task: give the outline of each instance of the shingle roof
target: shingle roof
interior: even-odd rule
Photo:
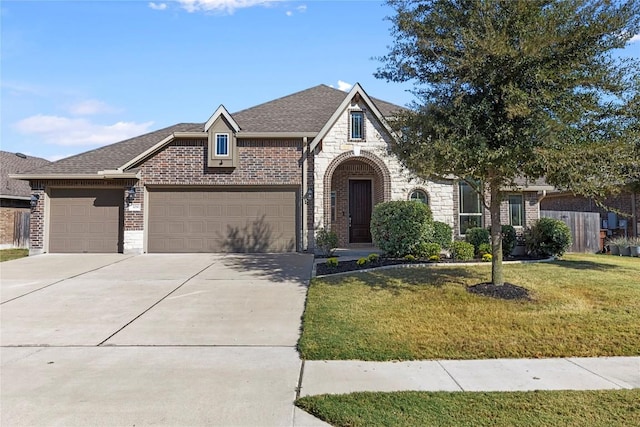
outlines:
[[[38,169],[34,172],[38,174],[94,174],[102,170],[113,170],[123,165],[127,162],[150,148],[169,135],[175,132],[189,132],[202,130],[203,124],[197,123],[182,123],[162,129],[143,135],[66,158],[60,160]]]
[[[319,132],[347,96],[346,92],[324,85],[321,85],[302,91],[231,114],[243,132]],[[384,116],[390,116],[394,111],[398,111],[401,107],[387,102],[372,98],[373,101]]]
[[[23,173],[50,163],[48,160],[36,157],[26,156],[4,151],[0,151],[0,195],[7,197],[30,197],[31,190],[28,182],[9,178],[8,174]]]
[[[284,132],[308,133],[319,132],[346,97],[347,93],[324,85],[320,85],[231,114],[240,127],[242,132]],[[33,172],[41,175],[58,174],[63,175],[94,174],[99,171],[117,169],[146,151],[165,138],[175,132],[203,132],[205,123],[182,123],[123,141],[60,160]],[[383,116],[389,116],[403,107],[373,98],[372,100]]]

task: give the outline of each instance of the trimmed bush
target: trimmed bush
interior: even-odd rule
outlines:
[[[333,231],[328,231],[322,228],[317,231],[315,243],[316,243],[316,246],[325,257],[332,257],[338,245],[338,239],[337,234]]]
[[[509,225],[502,225],[502,247],[503,257],[505,258],[510,256],[517,244],[517,239],[516,232],[513,226]]]
[[[442,248],[439,243],[423,243],[417,251],[415,255],[422,258],[429,258],[432,256],[439,256]]]
[[[404,256],[404,259],[408,261],[412,262],[416,261],[416,257],[414,255],[408,254]]]
[[[491,262],[492,260],[492,255],[488,253],[486,253],[482,255],[482,261],[485,262]]]
[[[364,257],[360,258],[356,261],[357,266],[362,267],[368,263],[368,259]]]
[[[472,260],[474,257],[474,249],[473,245],[467,242],[463,241],[456,241],[452,243],[452,249],[451,247],[453,257],[455,260],[464,261]]]
[[[328,258],[326,262],[327,267],[332,268],[333,268],[337,267],[339,263],[337,258],[333,257],[335,258]]]
[[[429,261],[432,262],[438,262],[440,261],[440,257],[435,255],[433,255],[429,257]]]
[[[550,218],[541,218],[526,232],[526,242],[527,248],[532,254],[542,256],[562,256],[572,244],[572,238],[570,229],[563,221]]]
[[[438,221],[434,221],[433,225],[434,229],[433,237],[431,242],[440,244],[441,248],[448,249],[451,247],[452,239],[452,228],[446,223]]]
[[[378,262],[380,258],[379,254],[375,253],[370,253],[367,258],[369,262],[373,263],[377,263]]]
[[[371,220],[371,232],[374,244],[389,255],[399,257],[415,253],[422,244],[430,241],[433,237],[433,224],[431,210],[426,204],[418,203],[411,201],[391,201],[377,204],[374,208]]]
[[[492,249],[491,244],[483,243],[481,244],[480,244],[478,249],[478,253],[480,256],[484,256],[486,254],[490,254],[492,253]]]
[[[490,237],[490,232],[486,228],[478,227],[474,227],[466,230],[465,235],[465,241],[473,245],[475,253],[479,253],[480,245],[485,244],[491,244]]]

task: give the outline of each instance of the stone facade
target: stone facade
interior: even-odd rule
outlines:
[[[353,103],[339,115],[335,123],[324,137],[313,154],[313,175],[312,179],[314,191],[313,210],[310,210],[308,224],[313,224],[315,230],[322,228],[332,229],[336,231],[341,245],[348,245],[348,179],[368,179],[372,180],[373,203],[394,200],[407,200],[412,190],[421,189],[428,194],[430,206],[436,220],[454,225],[453,186],[451,182],[432,182],[418,179],[407,172],[389,150],[392,137],[363,101]],[[349,139],[350,111],[362,111],[364,115],[364,139],[355,141]],[[336,193],[336,204],[333,221],[331,211],[331,191]]]

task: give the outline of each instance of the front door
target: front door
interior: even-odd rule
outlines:
[[[349,180],[349,217],[350,221],[349,234],[349,243],[371,243],[370,223],[372,211],[371,180]]]

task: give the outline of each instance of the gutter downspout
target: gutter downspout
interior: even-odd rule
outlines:
[[[302,177],[301,200],[301,207],[302,205],[301,214],[302,233],[301,240],[301,251],[308,250],[308,231],[307,227],[308,205],[307,207],[308,201],[304,199],[308,190],[307,176],[308,166],[308,139],[306,136],[302,138],[303,145],[302,150]]]

